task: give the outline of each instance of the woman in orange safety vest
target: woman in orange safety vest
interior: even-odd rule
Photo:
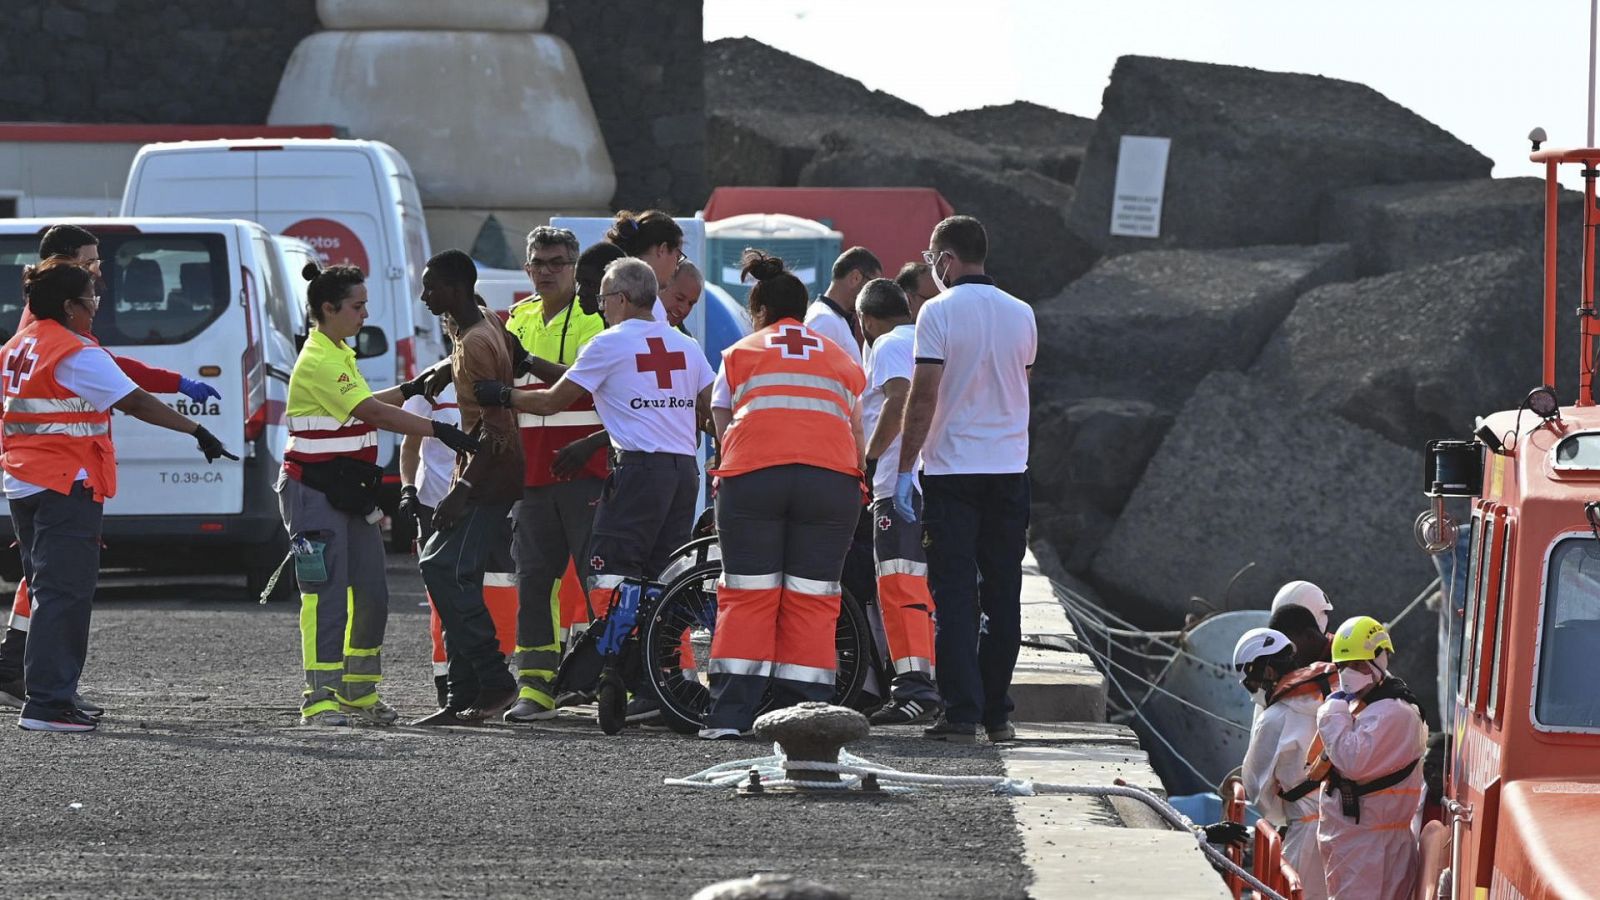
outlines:
[[[24,662],[27,695],[18,726],[30,731],[77,732],[94,730],[97,722],[73,702],[87,651],[93,596],[97,585],[103,503],[116,492],[116,463],[110,432],[111,409],[117,409],[151,424],[192,435],[208,463],[223,455],[236,460],[210,432],[137,387],[89,333],[99,302],[92,274],[68,257],[54,257],[25,272],[24,284],[28,307],[35,317],[0,349],[0,383],[4,387],[3,484],[33,603],[30,634]]]
[[[716,513],[723,570],[718,586],[718,614],[709,663],[712,702],[702,739],[736,739],[751,726],[770,684],[777,705],[832,698],[835,688],[835,629],[840,603],[842,566],[861,510],[862,438],[858,399],[866,383],[862,369],[848,353],[802,324],[809,298],[806,286],[775,257],[747,250],[742,275],[756,279],[749,301],[755,332],[726,350],[712,394],[712,412],[721,447]]]

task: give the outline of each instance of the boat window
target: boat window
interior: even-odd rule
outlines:
[[[1466,615],[1463,632],[1463,650],[1460,660],[1457,693],[1458,700],[1465,705],[1471,705],[1474,668],[1472,661],[1476,659],[1476,649],[1481,617],[1480,603],[1488,556],[1488,549],[1492,547],[1494,527],[1494,517],[1488,513],[1476,521],[1473,546],[1469,564],[1471,573],[1465,610]]]
[[[1569,470],[1593,470],[1600,469],[1600,433],[1590,432],[1570,435],[1559,442],[1555,450],[1554,459],[1554,468]]]
[[[1534,718],[1543,727],[1600,729],[1600,692],[1594,689],[1594,663],[1600,656],[1600,544],[1590,537],[1564,539],[1551,552],[1544,604]]]
[[[1512,564],[1512,524],[1507,520],[1502,538],[1502,546],[1498,587],[1495,602],[1493,646],[1487,702],[1487,713],[1490,719],[1497,719],[1498,703],[1502,670],[1502,658],[1508,627],[1505,617],[1508,592],[1511,586],[1510,575]]]

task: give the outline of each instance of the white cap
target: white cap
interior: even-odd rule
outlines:
[[[1306,581],[1291,581],[1282,586],[1278,591],[1271,604],[1271,610],[1274,614],[1282,607],[1288,605],[1300,606],[1311,612],[1317,620],[1319,629],[1324,633],[1328,632],[1329,615],[1332,611],[1333,607],[1323,590],[1313,583]]]
[[[1290,640],[1282,633],[1274,629],[1266,627],[1258,627],[1245,632],[1239,639],[1234,649],[1233,664],[1235,671],[1242,675],[1248,665],[1260,659],[1272,656],[1292,647]]]

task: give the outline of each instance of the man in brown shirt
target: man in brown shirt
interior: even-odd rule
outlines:
[[[496,548],[508,547],[511,537],[508,513],[521,494],[523,461],[514,412],[480,406],[473,397],[473,382],[487,379],[512,380],[513,366],[506,333],[497,316],[485,315],[475,299],[476,266],[461,250],[448,250],[431,257],[424,272],[422,301],[432,313],[443,318],[454,334],[451,364],[464,431],[477,437],[481,448],[477,453],[459,455],[451,489],[432,515],[435,531],[422,552],[419,567],[443,626],[448,661],[447,698],[444,708],[411,724],[422,725],[470,724],[499,715],[517,699],[517,684],[509,671],[483,598],[484,571]]]

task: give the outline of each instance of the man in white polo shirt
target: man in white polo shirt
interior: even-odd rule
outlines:
[[[590,549],[591,588],[608,592],[626,579],[651,578],[664,566],[670,553],[688,541],[692,529],[699,475],[695,457],[699,422],[709,417],[710,387],[714,376],[699,346],[689,337],[653,317],[651,308],[657,303],[657,283],[649,264],[628,257],[608,265],[599,296],[601,311],[610,327],[590,339],[569,369],[548,390],[510,391],[509,386],[490,381],[474,385],[479,402],[513,406],[516,410],[545,416],[565,408],[585,392],[591,393],[612,445],[614,464],[596,510]]]
[[[855,311],[856,297],[865,283],[881,276],[882,268],[878,259],[866,247],[856,246],[846,250],[834,261],[828,290],[809,305],[804,324],[849,352],[859,365],[863,362],[860,333]]]
[[[977,218],[954,215],[935,226],[925,259],[941,292],[922,307],[915,325],[915,369],[907,403],[895,494],[896,512],[909,522],[915,519],[916,466],[921,458],[922,517],[930,587],[937,615],[937,684],[946,708],[942,719],[923,732],[931,739],[972,742],[981,724],[992,741],[1013,739],[1008,692],[1020,644],[1021,563],[1025,552],[1030,496],[1027,472],[1030,370],[1037,352],[1037,331],[1032,307],[996,287],[984,271],[988,236]],[[987,627],[980,632],[980,615],[987,615]]]

